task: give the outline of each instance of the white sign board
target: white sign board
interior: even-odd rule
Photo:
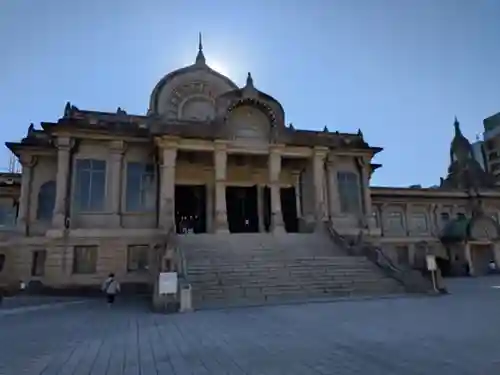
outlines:
[[[435,255],[427,255],[426,258],[427,269],[430,271],[436,271],[437,269],[436,259]]]
[[[177,272],[165,272],[159,274],[159,294],[173,294],[177,293],[178,285],[178,279]]]

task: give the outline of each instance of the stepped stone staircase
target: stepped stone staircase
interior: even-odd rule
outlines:
[[[192,288],[193,305],[194,309],[254,305],[303,301],[345,296],[382,295],[405,292],[403,286],[395,280],[386,276],[371,262],[365,257],[349,256],[339,247],[333,244],[327,234],[313,233],[304,233],[275,235],[258,233],[253,234],[211,234],[183,235],[177,237],[177,244],[183,252],[186,260],[187,268],[186,277]]]

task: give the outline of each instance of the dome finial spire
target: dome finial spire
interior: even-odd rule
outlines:
[[[196,59],[196,64],[205,64],[206,62],[205,57],[203,53],[202,34],[203,33],[199,32],[199,40],[198,53]]]
[[[249,87],[254,87],[253,83],[253,79],[250,72],[249,71],[247,75],[246,86]]]

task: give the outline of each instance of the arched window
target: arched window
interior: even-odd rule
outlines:
[[[38,195],[37,219],[42,220],[51,220],[52,218],[55,203],[56,187],[56,181],[48,181],[43,184],[40,188]]]

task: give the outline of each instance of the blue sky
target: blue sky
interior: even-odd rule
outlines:
[[[208,64],[220,69],[238,84],[243,84],[247,73],[251,70],[256,87],[274,96],[285,108],[287,120],[296,127],[321,130],[326,124],[330,130],[354,132],[361,128],[368,142],[385,150],[374,159],[384,166],[375,173],[372,184],[406,186],[412,184],[433,185],[445,174],[449,160],[449,144],[453,135],[453,118],[457,114],[465,135],[473,141],[482,128],[482,120],[500,110],[500,0],[316,0],[306,1],[256,0],[244,3],[235,1],[99,0],[0,0],[0,126],[0,139],[15,142],[23,137],[30,122],[55,121],[60,117],[68,100],[82,109],[113,111],[119,106],[131,113],[146,113],[150,92],[158,80],[170,71],[193,62],[196,54],[198,32],[203,31],[204,46]],[[7,167],[9,154],[5,149],[0,155],[0,167]]]

